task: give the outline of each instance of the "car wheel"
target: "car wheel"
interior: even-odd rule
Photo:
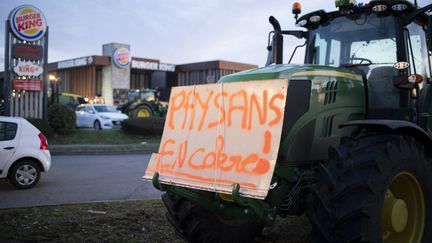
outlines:
[[[29,189],[35,186],[38,182],[40,178],[40,167],[34,162],[30,160],[24,160],[17,162],[12,168],[9,174],[9,179],[14,186],[19,189]]]
[[[95,130],[100,130],[101,129],[101,125],[99,121],[97,119],[94,123],[94,126],[93,126]]]

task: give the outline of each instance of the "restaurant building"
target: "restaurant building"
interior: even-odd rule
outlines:
[[[130,57],[130,46],[126,44],[114,43],[109,43],[102,46],[102,55],[94,55],[65,60],[48,64],[48,68],[49,76],[57,78],[50,83],[57,82],[60,92],[65,92],[77,94],[91,99],[97,96],[101,96],[107,104],[119,105],[126,102],[129,89],[158,89],[160,92],[160,99],[168,101],[171,88],[173,86],[211,83],[215,83],[221,76],[249,69],[255,68],[258,66],[248,64],[219,60],[177,65],[163,62],[157,59],[152,58]],[[2,74],[0,74],[0,85],[3,86]]]

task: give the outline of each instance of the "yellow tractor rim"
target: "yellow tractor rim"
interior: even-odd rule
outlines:
[[[150,114],[148,110],[146,109],[140,109],[137,114],[137,117],[150,117]]]
[[[420,243],[424,232],[426,215],[424,195],[421,187],[418,181],[414,175],[408,172],[403,172],[396,175],[393,179],[386,193],[384,200],[381,217],[381,225],[383,241],[385,243]]]

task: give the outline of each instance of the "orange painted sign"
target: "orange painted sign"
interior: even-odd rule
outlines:
[[[181,186],[222,193],[231,194],[234,185],[239,183],[241,196],[264,199],[268,192],[278,153],[285,108],[285,103],[288,85],[288,79],[267,80],[177,87],[172,88],[168,111],[161,143],[158,153],[152,155],[145,174],[144,179],[151,180],[155,172],[159,173],[160,183]]]

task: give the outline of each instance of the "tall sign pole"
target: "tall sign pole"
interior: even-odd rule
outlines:
[[[5,68],[4,87],[3,92],[5,100],[5,115],[47,119],[47,88],[48,82],[47,73],[48,51],[48,29],[45,17],[39,9],[31,5],[21,5],[12,10],[6,22],[5,45]]]
[[[48,96],[47,98],[48,90],[48,84],[49,80],[48,75],[48,34],[49,30],[48,25],[47,27],[44,39],[44,45],[43,62],[43,70],[44,68],[43,77],[43,118],[44,120],[48,120]]]
[[[9,20],[5,20],[5,50],[4,55],[5,53],[4,62],[4,66],[5,64],[4,71],[4,86],[2,91],[4,98],[4,112],[6,116],[10,116],[10,102],[11,86],[10,71],[9,73],[10,65],[10,52],[9,54],[10,47],[9,49],[10,43],[10,27]]]

